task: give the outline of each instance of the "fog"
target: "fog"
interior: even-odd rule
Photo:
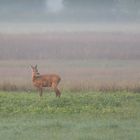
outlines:
[[[2,34],[6,33],[7,34],[12,33],[16,34],[23,33],[41,33],[58,32],[84,32],[88,31],[93,32],[109,32],[126,33],[130,33],[135,34],[140,33],[140,24],[138,23],[102,23],[96,24],[98,23],[89,23],[85,24],[73,23],[15,23],[17,22],[13,23],[14,22],[10,23],[0,23],[0,33]]]
[[[61,9],[62,11],[64,7],[63,0],[46,0],[46,14],[48,12],[53,13],[57,13],[61,11]]]
[[[57,73],[61,75],[63,80],[62,86],[70,88],[80,87],[83,89],[89,89],[90,86],[93,89],[99,89],[108,84],[107,89],[111,85],[116,85],[115,88],[120,89],[120,86],[127,90],[139,87],[139,77],[140,65],[139,66],[140,55],[140,0],[0,0],[0,71],[1,75],[0,88],[4,90],[5,84],[2,83],[17,83],[14,85],[28,88],[32,84],[28,77],[31,77],[31,73],[30,64],[34,65],[39,64],[39,73]]]
[[[121,59],[125,58],[139,58],[139,52],[140,16],[140,1],[138,0],[85,0],[25,0],[0,0],[0,37],[1,59],[18,59],[16,58],[25,59],[42,59],[53,58],[57,59],[61,58],[66,59],[66,58],[71,59],[75,57],[77,59],[84,59],[99,58],[112,58],[116,58],[120,57]],[[104,53],[104,49],[102,47],[106,48],[106,53]],[[131,52],[132,47],[136,49]],[[115,47],[118,48],[117,51],[113,48]],[[71,48],[76,51],[74,53]],[[122,52],[121,48],[125,48]],[[10,52],[8,48],[12,49]],[[30,51],[26,53],[29,49]]]
[[[132,22],[136,23],[140,21],[140,1],[138,0],[104,0],[106,1],[100,0],[48,0],[26,0],[22,1],[16,0],[0,0],[0,22],[17,22],[15,23],[20,22],[30,22],[34,23],[38,22],[41,23],[45,22],[46,23],[50,22],[50,23],[54,22],[59,23],[71,23],[75,22],[80,23],[95,23],[109,22],[113,23],[128,22]]]

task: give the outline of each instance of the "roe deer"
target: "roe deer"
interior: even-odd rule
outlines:
[[[56,94],[56,97],[60,97],[61,94],[58,88],[57,87],[57,86],[59,83],[61,79],[60,76],[59,76],[55,74],[48,74],[42,75],[38,72],[37,65],[36,66],[32,66],[31,64],[32,72],[32,79],[33,85],[39,89],[39,93],[40,97],[42,96],[43,92],[43,87],[52,87],[54,90]]]

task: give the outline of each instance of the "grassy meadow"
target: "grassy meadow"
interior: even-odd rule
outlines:
[[[140,61],[139,33],[107,32],[46,32],[48,33],[20,34],[0,34],[0,116],[0,140],[51,140],[123,140],[140,140],[140,113],[139,109],[140,103]],[[62,93],[61,98],[56,98],[54,92],[50,89],[45,89],[43,97],[40,98],[35,87],[33,87],[32,82],[31,70],[30,65],[35,65],[38,64],[38,69],[41,74],[49,74],[53,73],[61,75],[61,80],[59,87]]]
[[[2,92],[1,90],[0,95],[0,139],[9,140],[29,140],[33,139],[36,140],[40,139],[41,140],[47,139],[52,140],[62,140],[66,139],[71,140],[71,139],[78,140],[121,140],[119,139],[128,140],[136,140],[140,139],[140,133],[139,135],[140,127],[140,114],[139,110],[140,102],[140,94],[128,92],[110,92],[106,93],[102,92],[70,92],[66,91],[62,93],[62,98],[55,98],[55,94],[52,92],[45,93],[41,99],[35,92],[26,93],[28,92]]]

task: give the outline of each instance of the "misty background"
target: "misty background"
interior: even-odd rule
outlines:
[[[49,30],[53,31],[60,30],[58,31],[64,30],[68,31],[79,30],[86,30],[97,31],[95,30],[104,31],[116,30],[125,31],[138,32],[140,28],[139,29],[140,15],[140,1],[138,0],[81,0],[23,0],[0,0],[0,32],[19,32],[17,31],[25,32],[46,32]]]
[[[50,59],[71,59],[75,58],[76,59],[111,58],[129,59],[132,58],[140,58],[139,39],[140,28],[139,24],[140,18],[140,0],[72,0],[7,0],[0,0],[0,50],[0,59]]]
[[[0,59],[50,59],[88,59],[103,58],[110,59],[117,58],[121,59],[140,58],[139,39],[140,28],[139,24],[140,16],[140,1],[138,0],[80,0],[13,0],[0,0],[0,50]]]
[[[117,89],[135,89],[139,88],[140,66],[139,62],[140,58],[140,1],[138,0],[0,0],[0,78],[1,76],[0,86],[1,90],[5,88],[7,83],[12,85],[15,81],[14,87],[19,87],[27,89],[32,87],[29,78],[31,74],[30,64],[34,65],[38,63],[40,73],[59,73],[63,78],[62,87],[82,88],[101,89],[105,87],[110,88],[110,84]]]
[[[139,22],[140,20],[140,1],[138,0],[85,0],[33,0],[11,0],[0,0],[0,21],[7,22],[49,22],[97,22],[101,21],[108,22]]]

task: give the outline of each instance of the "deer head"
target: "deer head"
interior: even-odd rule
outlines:
[[[37,65],[33,66],[31,64],[32,72],[33,76],[37,76],[41,74],[38,72]]]

